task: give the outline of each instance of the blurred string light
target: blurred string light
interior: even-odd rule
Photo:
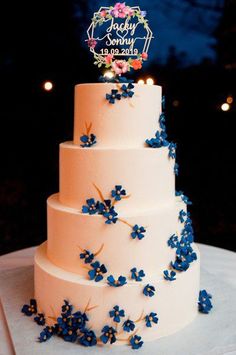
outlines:
[[[154,85],[154,81],[153,78],[149,77],[151,78],[149,78],[146,80],[146,84],[149,85]],[[137,83],[140,85],[144,85],[145,83],[145,81],[143,79],[139,79]]]
[[[230,109],[230,105],[226,102],[227,103],[223,103],[221,106],[221,110],[225,112],[229,111]]]
[[[137,83],[140,85],[144,85],[145,83],[146,82],[142,79],[140,79],[140,81],[139,79]]]
[[[233,97],[230,95],[229,95],[226,100],[228,104],[232,104],[233,102]]]
[[[104,73],[104,77],[108,79],[112,79],[114,77],[114,73],[111,71],[107,71]]]
[[[53,89],[53,83],[50,81],[45,81],[43,84],[43,88],[44,90],[49,92],[50,91]]]

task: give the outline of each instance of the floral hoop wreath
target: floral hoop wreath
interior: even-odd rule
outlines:
[[[148,52],[151,41],[153,37],[153,33],[150,28],[146,16],[146,11],[141,11],[139,6],[132,7],[128,6],[124,3],[117,3],[113,6],[107,7],[102,7],[96,12],[94,14],[91,25],[89,27],[87,32],[88,38],[86,41],[90,50],[93,54],[95,60],[94,64],[100,68],[103,66],[108,69],[111,69],[116,75],[120,75],[124,74],[132,69],[137,70],[141,69],[144,61],[148,60]],[[143,49],[140,53],[138,49],[124,48],[120,52],[120,48],[112,48],[110,54],[108,48],[101,49],[101,53],[96,53],[96,47],[100,38],[94,38],[94,31],[97,26],[101,26],[110,20],[113,24],[114,19],[124,19],[128,24],[130,19],[137,19],[137,25],[141,24],[148,34],[144,37],[139,39],[145,40]],[[117,59],[117,56],[125,56],[129,59]],[[124,39],[125,36],[118,36],[119,37]]]

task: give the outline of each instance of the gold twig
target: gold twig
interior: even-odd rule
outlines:
[[[87,310],[89,307],[89,303],[90,305],[91,298],[89,298],[88,302],[85,308],[84,312],[85,314]]]
[[[82,268],[83,268],[90,271],[92,269],[88,267],[89,266],[83,265]]]
[[[103,202],[104,201],[105,201],[104,197],[101,191],[96,185],[96,184],[93,183],[93,185],[97,191],[99,195],[99,196]]]
[[[88,312],[100,306],[96,305],[94,306],[90,307],[87,309],[87,313]]]
[[[118,220],[123,223],[127,225],[131,228],[133,228],[133,225],[129,224],[128,222],[124,220],[119,218]]]
[[[94,253],[94,256],[98,256],[102,251],[104,247],[104,242],[96,253]]]
[[[144,313],[144,310],[142,310],[142,312],[139,318],[135,321],[133,322],[136,323],[137,323],[144,319],[143,317]]]
[[[89,135],[92,127],[92,123],[91,122],[88,126],[87,123],[85,123],[86,125],[86,129],[87,135]]]

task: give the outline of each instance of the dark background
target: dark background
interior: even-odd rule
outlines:
[[[108,1],[48,1],[42,0],[38,2],[1,2],[0,17],[1,36],[0,49],[0,119],[1,129],[0,149],[1,155],[0,188],[0,254],[35,245],[46,239],[46,198],[58,190],[58,143],[72,139],[73,121],[73,95],[74,85],[81,82],[96,82],[100,73],[93,65],[93,58],[84,44],[84,36],[93,12],[103,5],[107,5]],[[135,79],[152,76],[158,85],[162,86],[167,99],[167,124],[169,136],[178,144],[177,159],[180,166],[180,174],[177,180],[177,190],[182,189],[194,203],[191,210],[197,241],[229,249],[236,250],[235,195],[235,136],[234,123],[236,113],[236,0],[223,1],[219,0],[147,1],[127,2],[130,6],[139,5],[150,13],[150,24],[158,34],[151,46],[152,54],[144,69],[136,75]],[[235,99],[228,112],[223,112],[220,107],[230,95]],[[44,80],[51,80],[55,86],[50,93],[42,89]]]

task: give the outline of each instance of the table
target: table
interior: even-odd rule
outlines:
[[[235,276],[236,264],[236,253],[226,250],[211,246],[200,244],[198,244],[201,254],[201,265],[206,271],[212,275],[217,276],[218,279],[223,280],[231,286],[236,288],[236,280]],[[0,257],[0,271],[13,269],[21,267],[33,265],[33,259],[35,247],[30,248],[14,252]],[[14,346],[13,346],[5,317],[3,311],[2,306],[0,301],[0,355],[10,355],[15,354]],[[229,354],[231,355],[236,354],[236,338],[235,340],[235,348],[227,349],[227,352],[209,352],[209,354]]]

